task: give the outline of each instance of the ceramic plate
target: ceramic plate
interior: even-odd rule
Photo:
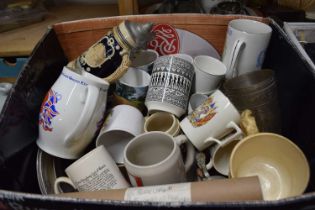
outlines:
[[[152,29],[156,34],[156,38],[148,44],[148,48],[155,50],[161,55],[165,55],[179,53],[183,53],[188,54],[194,57],[198,55],[207,55],[215,58],[220,59],[220,56],[216,49],[207,41],[199,36],[193,33],[186,30],[180,29],[176,29],[169,25],[165,24],[157,24]]]
[[[61,159],[50,155],[39,149],[38,148],[36,164],[37,173],[37,177],[40,190],[43,195],[54,194],[54,184],[56,177],[63,176],[65,176],[64,169],[71,163],[67,160]],[[61,186],[61,191],[64,192],[70,192],[74,190],[69,186],[63,185],[61,185]]]

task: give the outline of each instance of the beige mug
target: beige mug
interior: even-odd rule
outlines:
[[[173,136],[175,136],[179,134],[180,132],[180,128],[179,121],[173,114],[166,112],[156,112],[149,116],[145,119],[144,127],[144,131],[146,132],[155,131],[160,131],[165,132]]]

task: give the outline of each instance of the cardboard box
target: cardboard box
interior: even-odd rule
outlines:
[[[165,15],[125,16],[94,19],[61,23],[52,26],[34,50],[29,60],[20,74],[8,98],[0,116],[0,209],[90,209],[167,209],[171,208],[206,209],[312,209],[315,205],[315,180],[314,176],[315,164],[314,124],[315,114],[315,72],[296,48],[286,33],[271,19],[262,19],[257,17],[239,16],[216,16],[196,14],[168,14]],[[114,201],[90,199],[79,199],[59,197],[51,195],[41,195],[38,188],[36,174],[36,159],[37,147],[35,143],[38,133],[38,115],[41,103],[46,93],[60,74],[63,66],[70,60],[76,57],[100,38],[109,30],[125,19],[147,22],[148,21],[171,24],[178,28],[185,29],[199,35],[208,41],[222,54],[228,21],[236,18],[252,18],[269,23],[273,29],[273,33],[264,64],[264,68],[270,68],[274,70],[277,79],[281,113],[282,127],[282,134],[296,143],[304,152],[309,161],[311,168],[311,179],[307,190],[303,195],[276,201],[205,202],[200,203],[182,202],[184,203],[140,202]]]

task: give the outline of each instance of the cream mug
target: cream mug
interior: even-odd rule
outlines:
[[[230,177],[233,178],[253,176],[258,176],[261,183],[263,194],[265,200],[276,200],[301,195],[307,187],[310,177],[310,168],[307,160],[301,149],[290,140],[283,136],[273,133],[260,133],[248,136],[241,140],[234,148],[231,154],[229,162]]]
[[[145,119],[144,127],[144,131],[146,132],[155,131],[162,131],[174,136],[178,135],[180,131],[179,121],[173,114],[166,112],[156,112],[149,116]]]

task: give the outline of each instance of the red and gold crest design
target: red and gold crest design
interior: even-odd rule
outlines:
[[[175,28],[170,25],[166,24],[155,24],[151,31],[155,33],[155,39],[148,43],[148,48],[157,51],[160,56],[179,53],[180,49],[180,40],[177,32]]]
[[[204,101],[204,103],[195,110],[192,113],[192,114],[187,117],[191,124],[195,127],[199,127],[205,124],[209,121],[215,116],[216,112],[216,108],[217,108],[214,101],[213,102],[213,97],[209,97],[208,99]]]

